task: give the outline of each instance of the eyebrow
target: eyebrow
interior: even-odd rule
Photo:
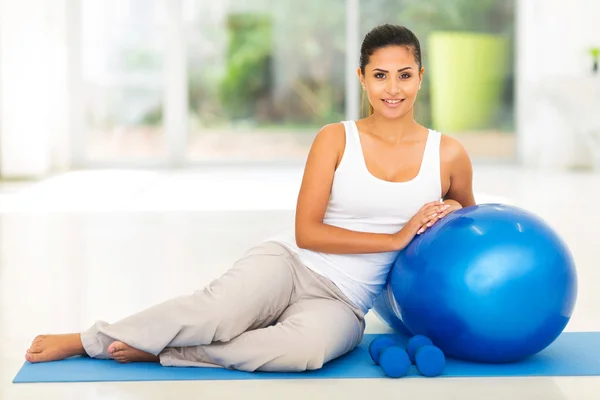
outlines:
[[[379,72],[389,73],[389,71],[383,69],[377,68],[376,68],[372,70],[375,71],[381,71]],[[401,72],[410,69],[412,69],[412,67],[405,67],[400,69],[396,72]]]

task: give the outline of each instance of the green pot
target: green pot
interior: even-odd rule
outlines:
[[[451,132],[470,131],[488,127],[501,106],[501,98],[504,81],[508,68],[508,42],[506,38],[497,35],[463,32],[432,32],[429,37],[429,56],[430,60],[429,77],[431,84],[431,105],[433,128],[442,132]]]

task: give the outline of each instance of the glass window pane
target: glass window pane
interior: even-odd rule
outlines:
[[[320,1],[268,0],[213,2],[198,0],[188,0],[184,2],[189,80],[189,132],[187,157],[191,161],[232,160],[283,160],[305,157],[315,134],[322,125],[344,119],[345,89],[345,0]]]
[[[98,161],[164,157],[167,147],[164,141],[162,123],[164,80],[163,74],[164,52],[163,28],[164,22],[164,0],[83,0],[82,5],[82,67],[85,121],[84,158],[89,161]]]

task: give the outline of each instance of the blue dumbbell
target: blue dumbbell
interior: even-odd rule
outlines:
[[[371,357],[375,364],[380,365],[379,359],[382,352],[386,348],[397,345],[390,337],[383,336],[377,338],[370,343],[369,348],[369,352]]]
[[[415,363],[418,370],[421,374],[427,377],[432,377],[441,375],[443,372],[445,367],[446,361],[444,353],[439,348],[432,345],[426,345],[421,347],[416,351],[415,358]]]
[[[418,349],[423,346],[428,345],[433,345],[432,341],[427,337],[423,335],[415,335],[408,341],[407,346],[407,352],[410,358],[411,362],[415,363],[415,355]]]
[[[384,349],[381,353],[379,359],[380,366],[386,375],[393,378],[398,378],[407,375],[411,365],[409,357],[405,350],[397,346],[392,346]]]

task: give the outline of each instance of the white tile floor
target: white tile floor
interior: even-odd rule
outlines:
[[[361,398],[488,399],[599,399],[600,378],[545,378],[353,380],[106,383],[54,384],[11,384],[12,379],[22,364],[24,351],[37,333],[77,331],[87,327],[97,319],[115,320],[170,297],[195,290],[224,272],[243,251],[257,241],[292,226],[294,205],[301,176],[301,167],[285,167],[277,170],[266,168],[230,168],[175,171],[93,171],[68,173],[34,185],[0,192],[0,399],[165,399],[190,397],[217,398],[357,399]],[[600,257],[600,175],[591,173],[556,173],[528,171],[512,167],[475,166],[475,186],[478,202],[500,201],[528,208],[546,219],[564,238],[573,252],[578,268],[580,286],[577,307],[567,331],[600,331],[600,275],[598,261]],[[387,329],[376,317],[368,315],[368,332],[380,332]]]

